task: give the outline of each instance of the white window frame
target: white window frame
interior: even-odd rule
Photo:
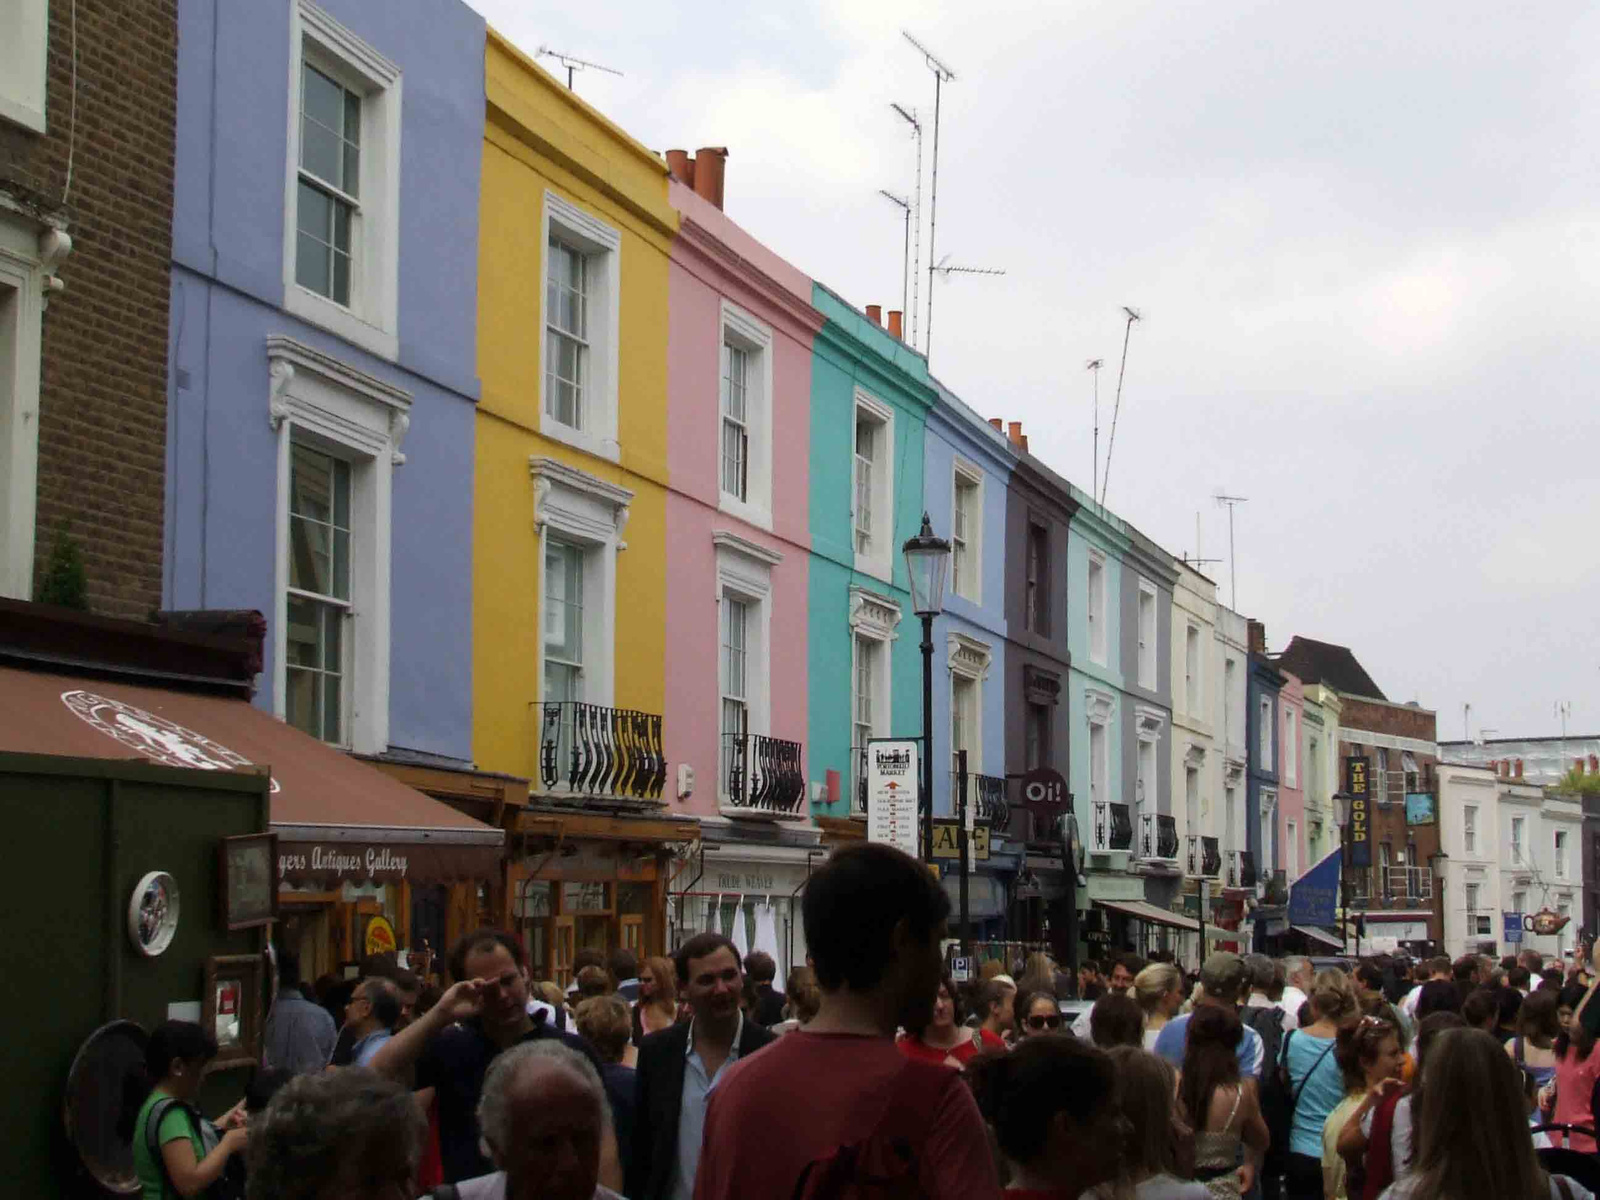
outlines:
[[[1471,855],[1477,855],[1477,841],[1476,824],[1479,811],[1479,807],[1474,805],[1465,805],[1463,811],[1463,844],[1465,853]]]
[[[0,209],[0,295],[7,298],[0,305],[0,597],[31,600],[36,537],[38,438],[43,313],[48,284],[56,261],[70,250],[71,240],[54,229],[41,230],[36,223]]]
[[[968,754],[968,775],[982,774],[983,756],[983,684],[987,680],[993,656],[992,648],[989,644],[952,630],[947,636],[948,666],[951,682],[951,769],[954,773],[954,753],[962,747],[956,745],[954,735],[957,701],[956,688],[958,682],[970,687],[971,706],[965,729]]]
[[[1513,893],[1512,898],[1512,911],[1520,914],[1526,912],[1527,895],[1526,891],[1519,890]]]
[[[1159,740],[1166,721],[1157,710],[1141,707],[1135,710],[1136,728],[1134,806],[1135,850],[1142,849],[1141,833],[1142,818],[1146,815],[1153,817],[1159,814],[1159,775],[1160,771]]]
[[[1159,617],[1157,588],[1150,581],[1140,578],[1138,582],[1138,592],[1135,615],[1136,619],[1137,653],[1136,666],[1138,685],[1144,690],[1155,691],[1158,685]],[[1147,611],[1149,615],[1147,631],[1145,615]]]
[[[1516,815],[1510,818],[1508,830],[1510,840],[1509,845],[1512,866],[1529,866],[1526,848],[1526,816]]]
[[[1286,703],[1283,707],[1283,743],[1281,756],[1285,786],[1292,789],[1298,786],[1298,725],[1295,709]]]
[[[1086,610],[1089,627],[1089,656],[1091,661],[1102,666],[1108,665],[1108,612],[1107,557],[1104,552],[1090,547],[1088,551],[1087,592]]]
[[[1567,853],[1568,831],[1564,829],[1555,829],[1553,833],[1553,840],[1554,874],[1557,879],[1564,879],[1568,877],[1568,857]]]
[[[897,629],[902,616],[901,606],[887,597],[860,587],[851,587],[849,595],[849,621],[851,654],[849,690],[851,750],[865,752],[865,747],[856,743],[859,653],[863,642],[872,646],[873,659],[878,668],[872,676],[872,737],[888,737],[892,728],[892,701],[893,643],[898,637]],[[851,811],[860,813],[857,802],[861,756],[852,752],[852,790]]]
[[[1300,870],[1300,861],[1298,835],[1298,821],[1290,819],[1286,821],[1285,836],[1285,844],[1286,858],[1285,863],[1286,879],[1291,882],[1299,878]]]
[[[850,425],[851,481],[851,542],[856,570],[886,582],[892,581],[895,532],[894,489],[895,433],[893,408],[858,388],[854,395],[853,419]],[[868,552],[856,548],[855,526],[856,468],[855,442],[856,426],[863,416],[879,426],[874,452],[871,508],[873,519]]]
[[[309,0],[298,0],[291,10],[283,273],[285,310],[391,362],[398,359],[398,306],[402,74],[398,66]],[[295,276],[297,246],[302,67],[309,62],[363,97],[360,160],[360,211],[353,219],[351,304],[347,307],[298,285]]]
[[[0,117],[39,134],[47,133],[47,103],[48,0],[12,0],[0,15]]]
[[[286,718],[286,643],[290,537],[288,517],[292,442],[299,439],[351,462],[351,540],[354,553],[350,564],[351,630],[346,630],[350,668],[344,693],[349,705],[341,724],[345,745],[359,753],[380,753],[388,749],[393,468],[406,462],[400,448],[410,426],[412,398],[407,392],[291,338],[273,334],[265,342],[269,364],[269,421],[278,436],[272,680],[274,714]]]
[[[1203,677],[1202,634],[1199,626],[1190,620],[1185,625],[1184,659],[1185,677],[1185,693],[1184,698],[1185,710],[1191,718],[1198,719],[1202,716],[1204,691]]]
[[[718,364],[717,435],[719,510],[767,531],[772,529],[773,421],[773,333],[770,327],[745,310],[723,298],[721,304]],[[747,452],[745,500],[722,490],[722,448],[721,355],[724,344],[731,344],[747,354],[746,409]]]
[[[975,604],[982,604],[984,493],[984,472],[976,465],[958,457],[954,460],[952,473],[951,523],[952,559],[951,569],[952,593]],[[958,526],[957,515],[960,510],[960,498],[963,488],[969,489],[973,502],[972,509],[968,512],[964,537],[958,539],[956,533]],[[964,554],[966,569],[964,573],[956,572],[957,543]]]
[[[611,462],[620,462],[618,415],[620,340],[620,253],[622,242],[621,231],[549,189],[543,193],[539,247],[538,380],[539,431],[542,435]],[[588,376],[584,389],[583,428],[576,428],[556,419],[547,410],[546,381],[546,355],[548,245],[552,238],[583,254],[586,261]]]
[[[544,571],[550,537],[584,548],[584,703],[610,707],[614,702],[617,554],[628,547],[624,535],[634,493],[559,460],[535,455],[529,461],[533,487],[534,524],[538,534],[539,593],[532,606],[543,618]],[[536,695],[544,698],[545,653],[542,633],[538,640]]]
[[[1463,884],[1463,898],[1466,914],[1475,915],[1478,909],[1478,904],[1481,884],[1468,882]]]
[[[1262,861],[1259,867],[1261,876],[1268,877],[1275,866],[1281,841],[1278,829],[1278,793],[1275,788],[1263,787],[1260,792],[1261,827],[1262,833]]]
[[[1260,711],[1258,719],[1258,751],[1262,769],[1266,771],[1273,771],[1273,745],[1274,737],[1273,702],[1271,696],[1263,694],[1260,698]]]
[[[771,658],[772,568],[783,561],[783,554],[728,531],[720,530],[712,534],[717,570],[716,586],[718,645],[717,786],[720,802],[728,803],[722,761],[723,736],[727,731],[722,728],[722,606],[725,599],[736,599],[746,604],[746,733],[751,736],[771,736]],[[751,761],[747,756],[747,772]]]
[[[1096,805],[1110,801],[1109,788],[1109,749],[1110,735],[1109,720],[1097,714],[1091,714],[1089,718],[1089,792],[1091,803],[1090,814],[1093,821],[1096,816]],[[1106,844],[1099,849],[1109,849],[1110,822],[1108,809],[1106,824]]]

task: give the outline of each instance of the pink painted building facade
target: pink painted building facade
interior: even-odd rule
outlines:
[[[1291,884],[1312,864],[1308,861],[1305,810],[1305,787],[1308,768],[1304,727],[1304,687],[1301,679],[1286,671],[1282,671],[1283,684],[1279,696],[1279,744],[1280,748],[1278,825],[1279,867],[1285,871],[1287,881]]]
[[[812,280],[763,247],[679,177],[670,183],[669,201],[683,215],[669,270],[665,753],[674,773],[668,785],[676,812],[702,820],[706,866],[696,882],[692,871],[668,894],[674,938],[713,928],[774,954],[780,973],[805,958],[797,906],[790,898],[820,855],[805,771],[808,689],[809,433],[813,340],[823,321],[811,304]]]

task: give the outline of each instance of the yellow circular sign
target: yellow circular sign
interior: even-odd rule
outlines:
[[[397,949],[396,936],[392,925],[387,918],[379,915],[370,918],[365,931],[365,954],[370,955],[393,952]]]

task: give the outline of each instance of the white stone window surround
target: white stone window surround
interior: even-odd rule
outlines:
[[[620,253],[622,242],[621,231],[551,190],[545,190],[541,214],[539,309],[537,332],[539,350],[538,397],[541,434],[608,461],[620,462],[618,403],[620,359]],[[586,261],[588,300],[588,377],[584,389],[584,428],[576,429],[547,414],[546,363],[547,288],[543,274],[548,271],[548,245],[552,238],[584,254]]]
[[[992,649],[989,644],[956,631],[947,634],[947,665],[952,678],[951,709],[954,717],[954,679],[959,677],[975,686],[974,701],[965,735],[968,745],[968,775],[981,774],[983,738],[982,732],[983,720],[982,685],[987,680],[992,662]],[[952,763],[954,752],[960,748],[951,745]]]
[[[1159,648],[1159,625],[1158,592],[1153,583],[1141,577],[1138,581],[1138,597],[1135,614],[1138,651],[1136,666],[1138,685],[1148,691],[1156,691],[1159,674],[1157,659]],[[1150,617],[1148,633],[1144,622],[1145,604],[1148,599]]]
[[[1088,561],[1090,565],[1088,584],[1087,618],[1089,622],[1089,656],[1091,661],[1102,666],[1108,665],[1107,556],[1102,550],[1091,547],[1088,551]]]
[[[558,460],[536,455],[528,459],[533,483],[533,517],[538,536],[539,603],[535,605],[536,623],[542,629],[542,598],[545,592],[544,571],[550,538],[583,548],[583,591],[585,606],[583,660],[584,703],[610,707],[614,701],[617,554],[628,547],[624,535],[634,493]],[[545,642],[539,637],[536,697],[544,698]]]
[[[770,684],[772,568],[782,562],[782,554],[728,531],[717,531],[713,533],[716,561],[716,596],[720,630],[721,604],[725,598],[743,601],[747,606],[746,647],[746,684],[747,734],[752,735],[771,735],[771,691]],[[726,782],[718,769],[719,799],[726,803],[728,796],[721,790]],[[719,705],[719,762],[723,734]],[[721,644],[716,670],[721,671]]]
[[[851,673],[853,698],[857,666],[855,659],[858,638],[878,642],[878,670],[874,673],[873,718],[875,736],[887,736],[892,728],[892,642],[898,639],[898,626],[902,618],[902,608],[895,601],[863,588],[852,586],[849,595],[849,620],[852,650]],[[854,717],[854,707],[852,703],[852,721]]]
[[[37,497],[37,450],[41,360],[42,317],[50,292],[61,287],[53,272],[72,247],[69,235],[0,206],[0,597],[30,600],[34,562]]]
[[[291,447],[297,440],[344,459],[351,465],[351,633],[347,635],[346,744],[358,753],[380,753],[388,749],[392,507],[392,471],[406,461],[400,449],[410,425],[411,394],[285,335],[270,335],[265,342],[269,368],[269,421],[277,436],[275,583],[273,602],[273,710],[279,720],[286,717],[287,602],[289,585]]]
[[[39,134],[47,133],[46,107],[49,0],[9,0],[0,11],[0,117]]]
[[[854,552],[855,570],[887,583],[891,582],[895,551],[894,473],[896,464],[895,414],[893,408],[858,387],[855,391],[851,427],[851,506],[853,515],[856,492],[854,442],[855,423],[863,413],[879,426],[873,475],[872,511],[874,515],[872,545],[868,553]],[[852,521],[852,546],[854,541]]]
[[[752,360],[746,393],[748,442],[746,500],[721,490],[722,472],[720,468],[722,409],[720,398],[720,370],[716,433],[719,458],[719,510],[769,532],[772,527],[773,421],[773,333],[771,328],[746,311],[724,298],[721,303],[718,349],[719,362],[723,344],[731,344],[745,350]]]
[[[291,9],[287,163],[285,180],[284,309],[388,361],[398,359],[398,285],[402,80],[400,68],[309,0],[297,0]],[[348,308],[299,285],[296,281],[302,68],[309,62],[361,96],[360,210],[354,222],[351,304]]]
[[[950,528],[953,534],[957,526],[956,517],[958,497],[963,486],[972,489],[974,504],[965,529],[966,571],[959,591],[955,591],[952,565],[952,592],[975,604],[982,604],[984,500],[984,472],[979,466],[957,455],[953,459]]]

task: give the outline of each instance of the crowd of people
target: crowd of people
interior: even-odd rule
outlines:
[[[1192,978],[1172,963],[1122,955],[1067,976],[1047,954],[985,964],[977,979],[958,983],[943,969],[948,898],[918,862],[885,846],[859,845],[837,851],[810,879],[802,901],[809,960],[776,989],[776,964],[714,932],[690,937],[669,959],[581,953],[567,987],[531,980],[520,940],[489,928],[461,939],[438,983],[377,958],[354,980],[303,985],[293,953],[279,952],[280,989],[264,1032],[265,1059],[244,1100],[213,1121],[196,1111],[201,1079],[218,1047],[199,1025],[168,1020],[150,1035],[145,1072],[123,1106],[143,1195],[283,1200],[433,1196],[474,1200],[745,1200],[750,1197],[1089,1200],[1480,1200],[1584,1200],[1599,1163],[1593,1134],[1600,1083],[1600,1006],[1588,968],[1547,966],[1537,957],[1411,961],[1386,956],[1317,970],[1308,958],[1212,953]]]

